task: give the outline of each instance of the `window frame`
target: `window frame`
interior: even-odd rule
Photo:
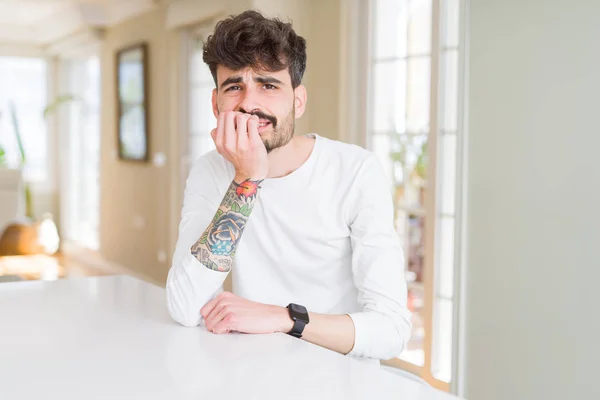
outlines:
[[[451,379],[449,383],[435,378],[432,372],[432,361],[434,309],[436,297],[435,278],[439,248],[440,200],[441,182],[439,170],[438,138],[443,132],[441,125],[444,97],[442,91],[444,85],[442,73],[442,54],[446,48],[442,46],[444,33],[443,0],[432,0],[432,27],[431,48],[430,115],[427,154],[429,158],[427,177],[428,181],[425,203],[426,216],[425,223],[425,249],[424,270],[425,309],[424,365],[420,366],[397,358],[382,362],[386,365],[399,368],[420,376],[435,388],[460,395],[464,387],[464,340],[464,315],[465,247],[466,205],[464,201],[466,188],[465,169],[466,134],[464,121],[467,108],[464,94],[467,88],[466,75],[467,44],[465,39],[467,32],[467,0],[458,0],[459,8],[458,58],[456,134],[456,165],[454,227],[454,248],[452,312],[452,358]],[[357,95],[363,99],[363,103],[343,96],[340,119],[345,124],[340,124],[340,137],[343,141],[362,145],[372,150],[372,136],[369,131],[372,114],[368,106],[373,103],[372,92],[373,82],[372,57],[374,17],[370,9],[370,0],[348,0],[341,8],[341,33],[342,40],[340,85],[342,93]],[[369,111],[353,112],[360,109]],[[346,118],[353,114],[355,118]]]

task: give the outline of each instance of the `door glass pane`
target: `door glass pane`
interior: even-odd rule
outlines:
[[[394,184],[397,185],[395,202],[396,206],[404,209],[419,210],[424,209],[425,196],[425,187],[427,164],[427,135],[405,135],[392,134],[388,135],[376,135],[384,137],[389,141],[387,154],[380,151],[377,155],[383,157],[387,156],[388,160],[392,165],[392,176]]]
[[[452,349],[453,323],[452,319],[453,313],[453,301],[445,299],[435,299],[434,314],[432,353],[432,372],[435,378],[446,382],[450,382],[452,366]]]
[[[454,262],[455,230],[455,219],[452,217],[441,217],[439,221],[439,233],[438,237],[439,241],[438,266],[435,277],[435,283],[437,295],[448,298],[452,298],[453,294],[454,280]]]
[[[409,213],[408,216],[408,235],[407,252],[406,256],[408,261],[408,271],[415,273],[416,277],[415,281],[419,283],[423,283],[424,271],[425,229],[425,219],[424,217]]]
[[[441,189],[439,196],[440,211],[445,215],[455,215],[456,181],[456,159],[457,155],[456,138],[456,134],[445,134],[438,137],[439,168],[440,182],[439,186]]]
[[[373,152],[378,158],[381,163],[383,169],[389,182],[393,182],[395,178],[394,177],[394,162],[388,157],[391,151],[391,135],[383,134],[373,134],[371,137],[371,148]]]
[[[405,350],[400,357],[405,360],[418,365],[424,365],[424,294],[424,285],[423,281],[424,273],[425,218],[411,213],[407,213],[406,224],[407,235],[404,240],[405,244],[405,255],[407,262],[408,306],[409,310],[413,313],[412,323],[413,327],[410,340]]]
[[[373,9],[374,42],[373,51],[373,57],[377,59],[393,57],[405,57],[407,50],[407,0],[376,0],[371,2]]]
[[[400,358],[418,365],[424,365],[423,341],[424,337],[424,290],[425,222],[424,204],[425,198],[425,181],[426,177],[423,173],[426,165],[426,157],[422,157],[422,153],[426,148],[427,135],[401,135],[393,134],[386,137],[390,140],[390,151],[388,157],[393,166],[395,187],[394,200],[396,207],[395,221],[398,233],[404,245],[406,262],[406,277],[408,285],[408,306],[413,315],[413,330],[411,339]]]
[[[408,132],[423,132],[428,130],[429,125],[430,103],[430,65],[431,61],[429,57],[412,59],[408,60],[407,81],[407,91],[406,128]]]
[[[443,42],[445,46],[458,46],[459,42],[459,22],[460,4],[460,0],[442,0],[443,23],[445,27],[445,33],[443,36],[444,39]]]
[[[380,133],[387,133],[391,132],[402,133],[406,132],[406,100],[407,88],[406,61],[396,61],[394,62],[376,63],[373,67],[373,87],[372,118],[370,124],[373,131]]]
[[[426,54],[430,53],[431,45],[431,36],[432,8],[431,0],[409,0],[408,5],[408,54]]]

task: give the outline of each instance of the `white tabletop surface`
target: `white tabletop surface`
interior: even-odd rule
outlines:
[[[53,399],[70,400],[93,399],[170,399],[362,399],[451,400],[457,398],[402,377],[283,334],[261,335],[214,335],[202,327],[190,328],[182,327],[171,320],[166,310],[164,289],[130,277],[113,276],[67,279],[53,282],[35,281],[0,284],[0,399]]]

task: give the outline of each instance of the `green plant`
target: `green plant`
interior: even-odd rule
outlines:
[[[21,158],[21,169],[26,165],[26,156],[24,147],[22,141],[18,120],[16,114],[14,103],[11,101],[9,101],[8,106],[12,124],[15,133],[18,146]],[[33,219],[33,212],[31,190],[29,185],[26,181],[24,185],[25,202],[26,207],[25,214],[27,218]]]
[[[9,111],[19,150],[20,156],[20,164],[21,168],[25,167],[27,163],[27,159],[25,149],[23,145],[18,119],[16,113],[14,102],[9,101],[8,105]],[[67,103],[78,100],[77,96],[71,95],[62,95],[59,96],[45,107],[43,111],[43,117],[46,118],[56,111],[61,106]],[[33,219],[33,209],[31,189],[29,184],[25,181],[24,186],[24,190],[26,206],[25,214],[28,218]]]
[[[51,115],[61,106],[68,103],[75,101],[79,101],[81,99],[74,95],[68,94],[58,96],[54,101],[53,101],[44,108],[43,113],[43,117],[46,118]]]
[[[390,137],[393,150],[388,154],[393,163],[397,163],[406,169],[406,164],[407,148],[415,146],[414,137],[406,136],[402,136],[396,133],[391,133]],[[428,162],[427,151],[427,140],[426,138],[419,147],[419,153],[415,164],[413,170],[421,179],[426,180],[427,176],[427,166]]]
[[[6,158],[6,154],[4,149],[1,145],[0,148],[0,167],[5,166],[6,166],[7,163]]]
[[[26,163],[26,157],[19,126],[18,120],[16,114],[14,103],[11,101],[9,101],[8,106],[12,124],[13,124],[13,128],[15,133],[18,146],[21,158],[21,164],[23,167]]]
[[[426,139],[421,146],[421,152],[418,158],[415,166],[415,170],[420,177],[424,180],[428,179],[427,178],[427,169],[428,163],[427,146],[428,142]]]
[[[422,142],[417,140],[417,136],[403,135],[393,132],[390,136],[391,150],[389,156],[393,164],[401,167],[405,174],[402,182],[394,182],[395,197],[394,204],[394,220],[396,220],[399,212],[398,207],[400,202],[404,200],[407,181],[411,180],[416,177],[420,178],[415,183],[423,188],[423,184],[427,181],[427,172],[428,162],[427,147],[428,141],[426,137]],[[407,165],[407,156],[410,152],[417,156],[417,158],[413,165]]]

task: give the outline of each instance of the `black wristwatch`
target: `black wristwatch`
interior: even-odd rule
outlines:
[[[288,334],[295,337],[300,338],[302,337],[302,333],[305,327],[309,322],[309,317],[306,307],[296,304],[290,303],[287,307],[289,314],[290,318],[294,321],[294,325],[292,329]]]

